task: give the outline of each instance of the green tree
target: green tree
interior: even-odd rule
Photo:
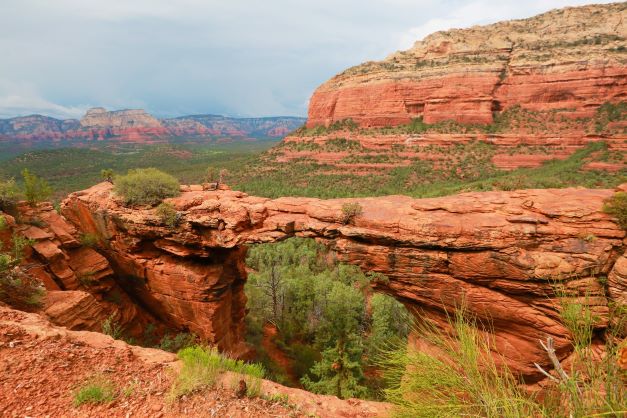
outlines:
[[[28,203],[32,206],[34,206],[39,202],[46,200],[51,196],[52,190],[46,180],[31,173],[28,169],[24,169],[21,174],[24,182],[24,194]]]

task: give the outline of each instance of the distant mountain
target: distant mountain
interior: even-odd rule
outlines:
[[[293,117],[233,118],[216,115],[196,115],[165,119],[158,119],[141,109],[133,109],[109,111],[103,108],[94,108],[88,110],[81,120],[72,119],[62,120],[39,115],[33,115],[0,120],[0,141],[38,142],[83,141],[112,141],[138,143],[151,143],[168,142],[174,140],[198,140],[217,141],[250,140],[269,138],[280,138],[305,123],[305,118]]]

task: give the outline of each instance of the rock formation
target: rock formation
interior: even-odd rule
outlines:
[[[311,97],[307,127],[324,125],[350,118],[361,126],[382,126],[403,124],[421,116],[426,124],[450,120],[462,123],[490,124],[493,120],[493,112],[500,112],[516,105],[536,111],[562,110],[571,118],[592,116],[597,107],[606,101],[616,102],[626,98],[627,73],[624,60],[627,7],[624,3],[558,9],[527,19],[500,22],[491,25],[437,32],[416,43],[410,50],[394,53],[381,62],[369,62],[350,68],[320,86]]]
[[[500,22],[491,25],[437,32],[417,42],[408,50],[394,53],[382,61],[363,63],[338,74],[317,88],[310,100],[307,127],[287,137],[283,147],[274,151],[270,160],[278,164],[305,160],[332,167],[327,174],[347,169],[360,175],[386,174],[392,168],[425,161],[436,169],[447,165],[447,155],[456,145],[479,141],[489,143],[494,150],[490,163],[497,169],[509,170],[522,167],[535,167],[552,158],[565,158],[590,142],[605,141],[616,155],[614,162],[594,162],[586,169],[624,171],[627,133],[627,70],[625,65],[627,8],[624,2],[555,10],[527,19]],[[362,149],[329,150],[327,144],[339,138],[357,142]],[[324,174],[324,168],[316,168],[317,172]]]
[[[541,378],[532,362],[548,367],[548,358],[537,341],[552,336],[560,358],[566,358],[572,348],[569,333],[560,320],[555,285],[562,284],[600,316],[599,330],[607,325],[608,301],[624,298],[624,274],[621,257],[625,249],[625,233],[602,209],[603,201],[612,195],[613,190],[564,189],[474,193],[431,199],[414,199],[402,196],[374,198],[323,200],[307,198],[261,198],[230,190],[204,191],[201,186],[183,186],[182,196],[169,200],[181,216],[181,223],[173,229],[161,224],[153,208],[125,208],[112,193],[111,185],[104,183],[71,195],[64,201],[62,212],[80,231],[100,237],[100,247],[116,273],[116,282],[153,315],[170,324],[195,332],[229,352],[241,352],[246,300],[242,287],[246,279],[244,261],[247,244],[272,242],[296,235],[321,239],[333,247],[341,260],[360,266],[365,271],[382,273],[388,279],[376,281],[372,286],[399,299],[416,314],[445,322],[445,312],[463,304],[478,318],[491,323],[496,345],[510,368],[532,382]],[[364,212],[345,225],[341,207],[347,202],[359,202]],[[609,276],[609,288],[605,290],[602,278]]]
[[[165,142],[175,139],[202,140],[222,140],[270,138],[279,138],[303,124],[306,119],[295,117],[240,118],[231,118],[214,115],[197,115],[166,119],[158,119],[141,109],[109,111],[99,107],[90,109],[80,121],[72,119],[63,120],[37,115],[7,119],[0,119],[0,141],[34,142],[43,141],[68,142],[70,145],[75,142],[97,140],[112,140],[124,142],[138,142],[142,143]]]

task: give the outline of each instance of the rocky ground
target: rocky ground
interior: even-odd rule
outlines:
[[[167,417],[190,416],[217,417],[295,417],[308,416],[331,417],[368,417],[381,415],[389,408],[385,404],[355,400],[344,401],[328,396],[320,396],[296,389],[286,388],[272,382],[263,382],[262,398],[238,398],[228,382],[234,379],[224,378],[218,388],[200,392],[173,402],[167,398],[177,367],[176,355],[162,351],[132,346],[100,333],[84,331],[72,331],[52,325],[37,314],[18,311],[0,306],[0,417]],[[85,382],[96,377],[112,382],[117,396],[111,403],[74,406],[74,392]]]

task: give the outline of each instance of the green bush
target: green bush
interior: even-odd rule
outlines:
[[[240,360],[231,359],[220,354],[216,348],[210,347],[195,346],[185,348],[177,354],[184,365],[171,388],[168,398],[173,401],[182,396],[204,388],[210,388],[214,386],[219,375],[226,371],[242,374],[247,386],[247,396],[258,396],[261,389],[261,381],[265,373],[261,365],[253,363],[246,363]]]
[[[24,183],[24,194],[27,201],[31,206],[35,206],[39,202],[46,200],[51,196],[52,190],[46,180],[31,173],[28,169],[21,170]]]
[[[169,334],[167,334],[162,338],[160,344],[159,342],[158,348],[165,351],[173,352],[177,352],[185,348],[193,346],[197,342],[198,338],[196,335],[189,333],[182,332],[177,334],[173,337]]]
[[[114,384],[110,381],[102,376],[95,376],[87,381],[75,390],[73,404],[77,407],[81,405],[90,403],[95,404],[112,402],[117,396]]]
[[[341,209],[342,213],[342,221],[344,224],[348,224],[352,222],[354,218],[362,214],[363,210],[360,204],[356,202],[344,203]]]
[[[180,186],[178,180],[170,175],[154,168],[129,170],[127,175],[115,177],[115,192],[124,199],[125,204],[130,205],[154,205],[166,198],[179,196],[180,192]]]
[[[627,193],[623,192],[616,192],[611,198],[607,200],[603,208],[605,212],[611,215],[617,219],[618,223],[622,228],[627,230]]]
[[[114,170],[110,169],[102,169],[100,175],[103,181],[110,182],[108,183],[113,183],[113,180],[115,175]]]
[[[19,190],[13,178],[8,180],[0,181],[0,210],[6,211],[12,209],[15,205],[19,197]]]
[[[84,233],[79,236],[79,242],[80,242],[82,246],[87,247],[93,248],[97,247],[98,243],[99,243],[99,239],[97,235],[90,233]]]
[[[485,338],[477,327],[477,323],[461,310],[449,321],[453,331],[453,337],[434,324],[424,323],[414,331],[424,340],[435,347],[443,356],[438,357],[420,351],[405,344],[390,350],[383,356],[380,366],[384,373],[389,386],[385,391],[387,400],[396,405],[395,415],[403,417],[444,417],[459,416],[516,417],[543,416],[541,408],[527,397],[519,386],[519,382],[509,370],[498,367],[491,350],[493,342]]]
[[[167,226],[172,228],[178,225],[179,219],[179,215],[175,208],[172,204],[167,202],[163,202],[158,206],[156,211],[157,215],[162,223]]]

